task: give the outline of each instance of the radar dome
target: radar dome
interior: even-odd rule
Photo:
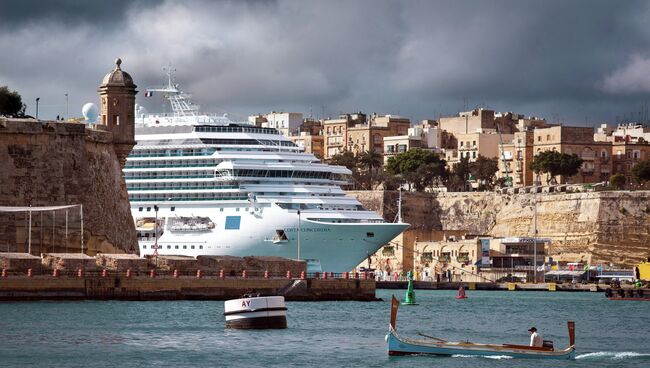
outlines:
[[[96,122],[97,119],[99,114],[99,110],[95,103],[86,103],[82,108],[82,113],[86,121],[92,123]]]

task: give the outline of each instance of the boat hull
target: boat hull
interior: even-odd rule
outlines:
[[[575,358],[575,349],[572,347],[559,351],[530,350],[521,348],[511,348],[507,346],[469,343],[456,343],[420,340],[414,340],[398,336],[392,328],[387,336],[388,350],[388,354],[392,356],[428,354],[430,355],[449,356],[459,355],[462,356],[474,356],[497,357],[504,356],[521,359],[545,359],[568,360]]]

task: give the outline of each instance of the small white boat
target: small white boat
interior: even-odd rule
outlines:
[[[284,296],[273,296],[261,297],[258,295],[246,295],[239,299],[229,300],[225,301],[224,306],[225,311],[224,314],[226,321],[226,328],[247,329],[282,329],[287,328],[286,311],[287,311]]]

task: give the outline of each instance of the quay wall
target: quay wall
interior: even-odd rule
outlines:
[[[40,121],[33,119],[0,119],[0,206],[46,206],[83,204],[84,246],[87,254],[138,252],[136,232],[131,216],[126,187],[114,147],[112,134],[107,131],[88,129],[85,124],[77,123]],[[65,211],[40,213],[32,212],[31,249],[33,254],[52,252],[78,252],[81,246],[80,214],[78,209],[68,209],[68,234],[66,242],[65,223]],[[0,213],[0,252],[27,252],[28,226],[27,213]]]
[[[315,301],[336,300],[375,301],[375,280],[347,279],[289,279],[283,278],[257,279],[205,277],[201,278],[191,277],[157,277],[153,278],[144,276],[128,277],[121,275],[113,275],[106,277],[95,275],[82,277],[24,276],[13,276],[0,278],[0,300],[224,300],[238,298],[244,294],[252,291],[267,295],[283,295],[288,301]]]
[[[402,193],[402,207],[403,219],[412,225],[404,234],[405,246],[411,245],[417,236],[418,241],[439,240],[444,235],[472,234],[497,237],[532,236],[534,227],[534,210],[536,206],[538,236],[552,239],[547,251],[554,259],[562,261],[581,261],[593,264],[608,263],[630,267],[650,256],[650,191],[600,191],[580,193],[540,193],[504,194],[489,192],[421,193]],[[382,191],[358,191],[348,193],[358,198],[367,208],[379,212],[387,221],[393,221],[397,212],[398,193]]]

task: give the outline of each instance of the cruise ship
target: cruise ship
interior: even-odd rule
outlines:
[[[172,111],[167,114],[150,114],[136,106],[136,145],[127,159],[124,175],[138,236],[141,255],[185,255],[275,256],[307,260],[312,271],[339,272],[349,271],[407,228],[408,224],[401,222],[386,222],[377,214],[364,208],[357,199],[347,196],[340,186],[348,183],[351,172],[346,167],[323,164],[313,155],[305,152],[273,128],[260,127],[244,122],[233,122],[226,116],[205,115],[174,82],[172,73],[168,72],[168,84],[165,88],[147,89],[146,96],[161,94],[171,103]]]

